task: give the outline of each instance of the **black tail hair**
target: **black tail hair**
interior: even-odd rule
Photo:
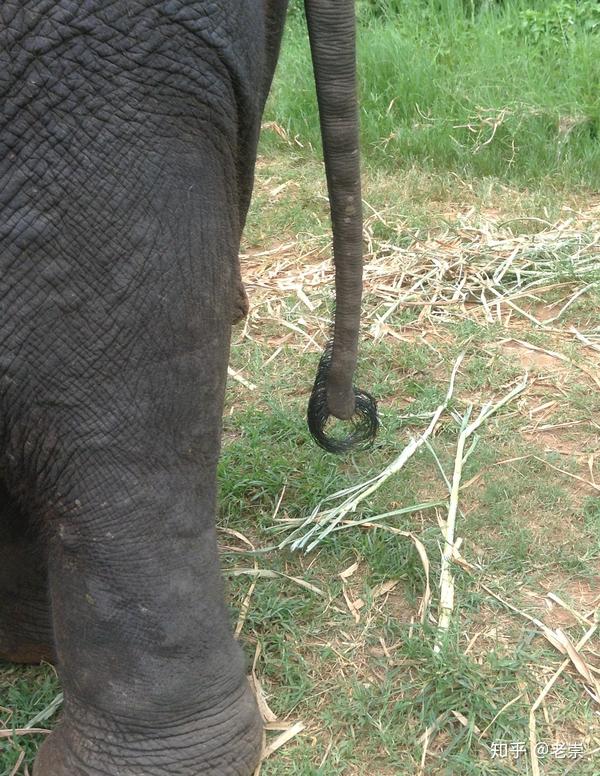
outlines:
[[[379,425],[376,399],[368,393],[354,388],[356,403],[355,414],[350,421],[352,428],[349,434],[343,437],[328,436],[325,432],[325,426],[330,415],[327,405],[327,378],[331,363],[333,342],[329,341],[320,360],[315,380],[308,405],[307,420],[310,433],[319,446],[331,453],[343,453],[351,450],[366,449],[372,444],[377,432]]]

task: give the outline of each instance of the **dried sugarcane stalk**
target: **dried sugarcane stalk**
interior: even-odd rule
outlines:
[[[522,380],[507,394],[497,403],[486,402],[475,420],[469,423],[472,405],[470,405],[463,418],[457,446],[447,519],[444,531],[444,546],[442,557],[440,579],[440,598],[438,628],[438,632],[434,651],[440,652],[443,636],[449,627],[454,606],[454,579],[451,568],[451,562],[455,547],[455,533],[459,494],[463,464],[466,459],[465,452],[466,442],[484,422],[501,408],[510,402],[526,388],[528,381],[528,377],[526,373]]]

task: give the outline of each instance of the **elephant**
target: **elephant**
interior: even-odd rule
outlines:
[[[262,722],[246,679],[243,652],[233,637],[219,565],[216,535],[216,474],[232,322],[245,308],[238,257],[241,235],[251,196],[261,118],[279,52],[288,0],[4,0],[0,5],[0,549],[0,658],[25,663],[54,660],[65,696],[61,720],[39,749],[34,766],[35,776],[159,776],[170,775],[245,776],[252,773],[262,750]],[[318,98],[332,219],[336,301],[332,343],[321,358],[308,411],[309,426],[317,442],[332,452],[368,442],[377,428],[375,400],[354,388],[362,288],[361,212],[353,0],[305,0]],[[352,422],[349,438],[332,439],[325,426],[329,416]]]

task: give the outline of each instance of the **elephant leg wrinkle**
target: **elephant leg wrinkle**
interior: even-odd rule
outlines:
[[[119,180],[115,196],[97,197],[108,186],[92,167],[95,195],[70,198],[63,217],[69,230],[54,243],[22,247],[10,271],[19,277],[26,264],[38,264],[35,283],[6,283],[6,274],[0,274],[1,293],[8,302],[10,327],[1,329],[0,370],[2,472],[11,498],[16,495],[43,535],[47,548],[47,576],[57,668],[65,696],[61,723],[40,748],[34,768],[35,776],[163,776],[189,774],[250,776],[258,760],[262,744],[262,722],[246,679],[242,652],[232,635],[218,559],[215,525],[216,482],[239,236],[235,157],[215,140],[178,138],[162,153],[143,139],[129,145],[129,160],[137,174],[124,191]],[[60,271],[65,257],[72,255],[74,241],[82,251],[66,276]],[[110,167],[103,147],[95,161],[104,174]],[[91,226],[85,240],[77,236],[78,222]]]
[[[33,771],[39,776],[251,776],[262,747],[262,721],[245,677],[244,655],[233,637],[218,560],[215,524],[217,467],[232,323],[248,311],[238,263],[240,240],[251,195],[261,117],[277,59],[288,0],[3,0],[0,4],[0,530],[0,656],[24,660],[54,659],[65,696],[62,721],[41,747]],[[324,361],[311,409],[313,434],[326,449],[342,449],[325,431],[327,417],[354,418],[352,444],[370,439],[376,428],[375,401],[354,389],[362,282],[362,256],[353,0],[306,0],[331,204],[337,297],[331,366]]]

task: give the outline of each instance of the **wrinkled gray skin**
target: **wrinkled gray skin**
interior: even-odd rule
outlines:
[[[215,531],[216,473],[231,324],[245,310],[236,256],[250,195],[260,119],[278,51],[287,0],[4,0],[0,5],[0,521],[0,656],[23,662],[56,659],[65,696],[63,721],[40,749],[34,776],[250,775],[261,747],[261,722],[246,683],[242,652],[232,638],[218,564]],[[360,291],[360,205],[352,51],[352,3],[347,0],[307,0],[316,65],[326,71],[319,86],[336,243],[336,338],[327,395],[332,414],[350,416]]]

